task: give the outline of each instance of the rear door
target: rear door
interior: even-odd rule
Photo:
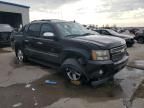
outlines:
[[[36,42],[39,40],[40,36],[40,30],[41,24],[37,23],[33,23],[35,24],[30,24],[27,31],[24,35],[25,36],[24,40],[25,50],[27,55],[33,58],[39,59],[40,57],[40,53],[37,47],[40,45]]]

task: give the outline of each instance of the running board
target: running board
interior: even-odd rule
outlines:
[[[30,58],[27,59],[38,64],[40,64],[44,66],[49,67],[56,69],[59,69],[60,66],[56,64],[53,63],[43,62],[42,61]]]

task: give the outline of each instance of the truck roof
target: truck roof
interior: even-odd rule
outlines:
[[[59,22],[68,22],[68,21],[56,19],[44,19],[40,20],[35,20],[30,23],[37,23],[50,22],[56,23]]]

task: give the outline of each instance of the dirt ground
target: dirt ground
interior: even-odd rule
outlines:
[[[136,68],[135,67],[139,69],[143,69],[144,71],[144,45],[142,44],[136,44],[132,47],[127,49],[129,50],[128,51],[130,55],[129,54],[130,58],[129,56],[129,61],[128,66],[132,67]]]
[[[128,108],[144,108],[144,92],[143,94],[144,86],[143,80],[144,78],[144,70],[141,69],[144,65],[142,60],[144,60],[144,45],[137,44],[133,47],[127,49],[130,55],[130,59],[127,67],[115,75],[115,82],[110,81],[100,86],[94,88],[88,85],[75,86],[66,81],[61,73],[57,73],[57,70],[49,67],[46,67],[36,64],[30,62],[26,64],[18,64],[16,61],[14,52],[12,52],[10,48],[6,48],[0,49],[0,108],[74,108],[72,107],[79,108],[113,108],[124,108],[128,105]],[[55,85],[46,84],[44,80],[50,80],[55,81],[58,83]]]

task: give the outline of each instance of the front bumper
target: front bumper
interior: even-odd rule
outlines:
[[[86,67],[86,72],[87,72],[86,74],[88,79],[91,80],[92,84],[93,85],[97,85],[101,84],[105,82],[111,78],[119,71],[125,67],[128,61],[128,57],[127,55],[122,58],[124,59],[121,59],[121,60],[117,62],[113,62],[112,60],[102,61],[88,61],[88,63]],[[99,74],[99,70],[103,70],[103,74]]]

